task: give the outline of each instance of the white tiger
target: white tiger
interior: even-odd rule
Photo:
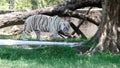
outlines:
[[[63,19],[57,16],[50,17],[50,16],[39,14],[41,15],[34,15],[27,18],[25,22],[25,26],[23,31],[22,34],[22,39],[24,40],[26,40],[25,35],[26,34],[30,34],[30,32],[34,31],[36,34],[38,40],[40,40],[40,33],[41,31],[46,32],[50,32],[51,34],[52,39],[55,39],[56,38],[59,31],[60,31],[66,35],[66,36],[70,36],[70,35],[69,31],[70,27],[69,23]]]

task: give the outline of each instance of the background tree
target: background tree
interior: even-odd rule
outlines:
[[[37,9],[38,7],[38,0],[31,0],[32,8],[33,9]]]
[[[15,1],[13,0],[9,0],[9,9],[13,9],[14,7],[14,5]]]
[[[119,17],[120,13],[119,14],[120,10],[120,4],[118,0],[103,0],[102,3],[103,13],[102,22],[101,23],[98,31],[94,37],[98,39],[97,42],[98,42],[96,47],[92,50],[92,53],[99,51],[97,50],[104,51],[108,49],[113,52],[119,52],[119,47],[118,49],[119,45],[120,37],[119,38],[120,31],[119,33],[120,29],[119,31],[120,22],[119,18],[120,19]]]

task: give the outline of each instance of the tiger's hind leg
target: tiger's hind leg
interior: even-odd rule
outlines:
[[[39,40],[41,40],[40,37],[40,31],[39,30],[35,30],[35,33],[37,37],[37,40],[41,41]]]

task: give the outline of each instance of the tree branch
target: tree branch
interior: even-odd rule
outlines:
[[[23,11],[13,12],[5,14],[0,14],[0,28],[7,27],[7,26],[16,25],[23,24],[25,19],[30,16],[36,14],[41,14],[41,13],[49,15],[56,15],[67,16],[74,17],[82,19],[84,19],[93,23],[97,25],[99,24],[96,24],[97,22],[90,18],[89,19],[89,15],[82,14],[75,11],[71,11],[74,10],[75,10],[75,9],[87,6],[93,6],[91,5],[97,6],[101,6],[101,0],[69,0],[71,1],[67,1],[65,4],[61,4],[60,6],[60,4],[56,6],[49,7],[40,9],[28,11],[24,11],[23,13]],[[96,5],[97,4],[99,5]]]
[[[61,10],[67,9],[71,10],[75,10],[80,8],[92,6],[93,7],[97,7],[101,8],[101,0],[70,0],[68,1],[67,1],[64,3],[57,5],[57,6],[56,10],[60,11]]]

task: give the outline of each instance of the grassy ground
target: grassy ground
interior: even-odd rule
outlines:
[[[73,48],[71,48],[67,46],[48,46],[42,47],[35,49],[27,49],[19,48],[15,46],[0,46],[0,68],[119,68],[120,66],[120,56],[118,53],[117,55],[109,53],[100,53],[89,56],[84,54],[77,54],[75,49]],[[7,36],[5,36],[0,37],[1,38],[15,38],[17,37]]]
[[[80,54],[78,54],[76,53],[74,48],[59,46],[48,46],[50,47],[45,47],[37,49],[33,49],[31,50],[19,48],[11,47],[1,47],[0,50],[0,68],[119,68],[120,66],[120,55],[115,55],[108,53],[110,54],[96,54],[91,56]]]

